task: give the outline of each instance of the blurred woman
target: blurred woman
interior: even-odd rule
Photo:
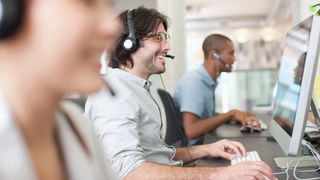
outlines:
[[[104,162],[104,157],[99,155],[99,148],[96,144],[95,137],[91,132],[90,126],[82,118],[81,112],[71,104],[60,102],[66,93],[75,92],[82,94],[92,93],[102,88],[104,83],[99,74],[99,58],[102,51],[111,44],[118,30],[118,24],[113,20],[108,1],[104,0],[0,0],[0,147],[0,179],[52,179],[56,180],[63,179],[115,179],[113,172]]]

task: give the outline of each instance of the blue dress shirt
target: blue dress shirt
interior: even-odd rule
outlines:
[[[196,115],[201,119],[206,119],[211,117],[215,115],[215,90],[218,83],[214,80],[213,80],[203,65],[198,69],[193,71],[186,74],[178,81],[176,89],[174,95],[174,99],[176,104],[179,108],[181,113],[186,112],[192,113]],[[194,140],[190,142],[194,145]],[[198,143],[199,145],[199,138]]]

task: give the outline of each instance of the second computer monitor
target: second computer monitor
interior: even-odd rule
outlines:
[[[299,150],[305,127],[311,99],[319,54],[320,24],[320,17],[315,16],[311,16],[291,29],[287,34],[279,71],[275,97],[274,100],[274,106],[271,123],[270,124],[270,132],[277,141],[287,155],[297,155]]]

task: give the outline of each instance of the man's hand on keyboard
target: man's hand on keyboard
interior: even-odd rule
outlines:
[[[246,161],[235,165],[226,167],[219,170],[217,179],[239,179],[237,180],[246,179],[251,179],[268,180],[266,179],[274,180],[275,178],[272,170],[265,162],[261,161]]]
[[[260,130],[261,126],[260,128],[260,123],[256,117],[252,114],[247,112],[242,112],[238,110],[232,110],[228,112],[231,113],[232,117],[232,119],[237,121],[241,123],[243,128],[246,128],[247,124],[249,124],[251,125],[251,129],[250,132],[253,133],[254,131],[254,123],[252,122],[255,122],[258,129],[259,128]]]
[[[203,156],[206,157],[221,157],[226,159],[231,160],[233,156],[233,154],[236,154],[240,156],[244,156],[246,153],[245,147],[240,143],[235,141],[232,141],[224,139],[212,144],[201,145],[202,152],[206,153],[208,153]]]

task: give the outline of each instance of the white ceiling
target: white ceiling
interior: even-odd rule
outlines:
[[[259,27],[270,25],[272,23],[281,23],[281,21],[288,20],[291,16],[291,4],[290,0],[185,0],[186,4],[186,13],[187,27],[188,29],[199,28],[208,28],[225,26],[232,27],[244,27],[242,26],[250,27],[254,26]]]

